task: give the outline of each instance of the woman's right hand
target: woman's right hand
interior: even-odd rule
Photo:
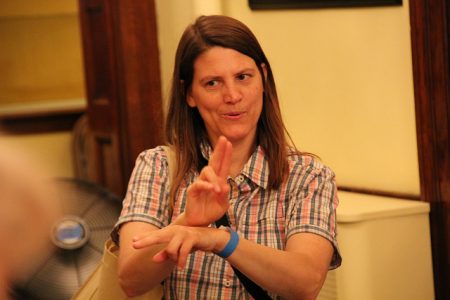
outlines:
[[[184,268],[189,254],[194,251],[200,250],[207,252],[218,252],[224,249],[230,237],[230,232],[214,228],[200,227],[194,227],[175,225],[171,225],[159,230],[152,231],[138,235],[133,238],[133,247],[136,249],[142,249],[157,245],[163,245],[161,250],[154,255],[152,260],[156,263],[161,263],[169,261],[173,261],[180,268]]]
[[[221,136],[217,142],[207,166],[203,168],[195,182],[187,189],[187,200],[184,215],[184,219],[188,226],[207,226],[216,221],[225,214],[229,206],[229,200],[228,196],[229,190],[229,186],[227,182],[231,163],[232,145],[225,137]]]

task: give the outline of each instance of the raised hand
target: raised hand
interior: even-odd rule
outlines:
[[[208,166],[204,167],[196,181],[187,189],[187,200],[185,212],[184,212],[187,225],[192,226],[207,226],[221,217],[227,210],[229,206],[229,198],[228,200],[229,187],[227,180],[229,173],[231,163],[232,145],[225,137],[221,136],[218,140],[210,159]]]

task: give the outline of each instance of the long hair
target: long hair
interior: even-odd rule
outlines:
[[[288,144],[286,135],[290,138],[283,124],[273,74],[269,63],[262,49],[255,36],[246,25],[239,21],[227,16],[215,15],[211,16],[201,16],[191,25],[186,28],[180,40],[176,53],[168,113],[165,127],[167,142],[175,149],[177,166],[170,193],[172,202],[176,191],[187,172],[201,169],[201,155],[200,144],[207,139],[206,129],[202,119],[196,107],[192,108],[187,105],[186,99],[188,91],[191,86],[194,74],[194,63],[198,56],[212,47],[217,46],[233,49],[253,59],[262,77],[264,90],[263,99],[263,109],[257,127],[257,142],[264,150],[269,160],[269,175],[268,188],[278,188],[288,174],[287,151]],[[263,72],[262,63],[266,69],[266,77]]]

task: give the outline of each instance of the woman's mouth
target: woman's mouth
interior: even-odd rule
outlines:
[[[242,117],[244,113],[245,112],[228,112],[224,114],[223,113],[224,118],[229,119],[238,119]]]

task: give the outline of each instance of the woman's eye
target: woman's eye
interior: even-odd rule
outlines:
[[[247,79],[251,76],[248,74],[239,74],[237,77],[237,79],[242,81]]]
[[[214,87],[218,85],[218,81],[216,80],[213,80],[206,82],[206,86],[209,87]]]

